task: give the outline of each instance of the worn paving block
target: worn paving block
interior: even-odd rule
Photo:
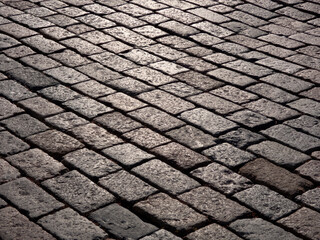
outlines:
[[[280,166],[292,168],[306,161],[311,158],[309,156],[303,153],[297,151],[284,145],[271,141],[264,141],[260,143],[249,147],[248,146],[248,150],[269,160]]]
[[[44,124],[43,123],[27,114],[23,114],[3,120],[0,122],[7,128],[20,137],[24,138],[37,133],[45,131],[49,129],[49,127]]]
[[[110,203],[114,201],[114,196],[94,183],[84,176],[78,172],[74,170],[57,177],[44,181],[42,185],[61,198],[82,213],[94,210],[106,204]]]
[[[304,176],[310,177],[312,179],[317,182],[320,182],[320,161],[316,160],[312,160],[302,165],[295,170],[300,174]]]
[[[52,154],[57,154],[62,155],[72,151],[83,147],[84,145],[77,140],[65,134],[65,133],[54,130],[48,130],[48,131],[41,133],[36,134],[29,137],[26,139],[36,145],[43,150],[48,152]]]
[[[128,94],[134,95],[139,94],[143,92],[149,91],[154,89],[154,87],[146,84],[141,81],[134,79],[130,77],[127,77],[119,79],[109,82],[108,85],[109,86],[115,89],[119,90]]]
[[[70,67],[63,66],[59,66],[61,67],[54,68],[44,71],[47,74],[51,76],[64,84],[69,85],[74,84],[88,80],[88,77],[85,75],[81,73]],[[70,52],[67,57],[71,59],[71,61],[76,62],[78,62],[77,61],[74,56],[70,55],[72,54]],[[68,64],[64,62],[64,59],[57,58],[57,59],[67,65],[69,65]],[[53,58],[56,55],[52,55]],[[63,51],[62,55],[64,53]]]
[[[7,204],[1,197],[0,200],[0,208],[2,208],[6,206],[7,206]],[[1,237],[1,232],[0,235]]]
[[[18,62],[16,61],[11,58],[10,58],[3,54],[0,55],[0,60],[1,64],[0,67],[0,71],[11,71],[17,69],[15,68],[20,68],[23,66]]]
[[[15,209],[11,207],[7,207],[0,210],[0,239],[10,239],[21,240],[25,239],[40,240],[53,240],[57,239],[52,236],[52,235],[45,231],[39,226],[31,221],[26,217],[20,213]]]
[[[181,51],[176,50],[173,48],[160,44],[155,44],[144,48],[144,50],[145,50],[153,54],[155,54],[165,59],[170,60],[177,60],[180,58],[188,56],[187,54]]]
[[[175,83],[171,83],[161,86],[160,89],[168,92],[180,97],[185,97],[196,94],[201,93],[201,91],[189,85],[182,82],[173,82]]]
[[[128,143],[123,143],[125,144],[121,144],[104,149],[104,150],[101,151],[106,155],[126,166],[130,167],[137,164],[142,161],[149,159],[154,158],[154,155],[151,154],[144,151],[132,144]]]
[[[71,112],[65,112],[46,118],[45,117],[45,121],[51,125],[59,129],[67,130],[76,127],[90,123],[86,120],[87,119],[82,118]]]
[[[114,108],[122,110],[127,112],[128,111],[132,111],[142,107],[144,107],[147,105],[146,104],[128,95],[121,92],[117,92],[117,93],[112,94],[105,97],[99,98],[99,100],[106,103],[110,105]]]
[[[260,158],[252,161],[246,164],[239,169],[239,174],[246,176],[254,181],[270,186],[276,189],[284,194],[292,196],[297,194],[302,193],[313,186],[312,182],[305,179],[296,174],[294,174],[284,168],[278,166],[273,164],[265,159]]]
[[[91,218],[98,223],[109,232],[119,238],[126,239],[138,239],[157,230],[157,227],[143,221],[137,216],[133,213],[125,208],[117,204],[111,204],[92,213],[90,215]]]
[[[170,142],[170,139],[167,138],[155,132],[148,128],[140,128],[123,134],[124,137],[137,144],[144,147],[149,148],[153,148],[160,145]]]
[[[235,130],[227,133],[223,135],[219,136],[219,139],[223,139],[225,141],[239,148],[242,148],[247,146],[248,145],[264,140],[265,138],[261,135],[243,128],[239,128]]]
[[[116,72],[109,69],[98,63],[91,63],[86,65],[78,67],[76,69],[84,74],[88,75],[88,76],[101,82],[108,82],[112,80],[118,79],[122,77],[122,75]]]
[[[216,189],[226,194],[232,194],[239,191],[243,190],[252,186],[252,182],[248,179],[236,173],[224,166],[217,163],[212,163],[206,166],[198,168],[192,171],[191,175],[207,183]]]
[[[320,226],[320,213],[317,212],[313,210],[303,207],[294,213],[290,215],[287,217],[281,219],[277,222],[285,226],[302,235],[310,238],[311,239],[318,239],[320,238],[320,234],[319,230]]]
[[[152,233],[152,234],[142,238],[139,240],[160,240],[158,239],[165,240],[182,240],[181,238],[176,236],[170,232],[164,229],[162,229]]]
[[[159,27],[164,29],[167,31],[172,32],[183,37],[185,37],[198,33],[199,31],[195,28],[188,25],[183,24],[173,20],[172,21],[168,21],[159,25]]]
[[[223,81],[229,83],[233,84],[237,86],[246,86],[257,81],[250,77],[249,77],[234,71],[224,68],[219,68],[217,69],[216,69],[207,73],[208,75]]]
[[[203,151],[203,154],[210,157],[211,159],[229,167],[236,167],[240,165],[249,161],[253,160],[255,157],[254,155],[248,152],[239,149],[227,143],[222,143],[222,144],[214,146],[208,149]]]
[[[248,110],[240,110],[240,111],[233,113],[227,117],[229,119],[235,122],[245,125],[246,127],[253,128],[261,127],[265,125],[270,124],[273,120],[262,115],[258,113]]]
[[[20,108],[15,105],[4,98],[0,97],[0,119],[2,119],[10,117],[18,113],[24,112],[22,111],[24,110]]]
[[[106,86],[105,85],[93,80],[88,80],[90,81],[86,81],[73,85],[72,88],[73,88],[80,91],[89,96],[95,98],[104,96],[115,92],[116,91]]]
[[[207,219],[205,216],[198,213],[194,210],[190,208],[186,205],[177,200],[163,193],[158,194],[154,195],[143,201],[139,202],[134,205],[134,209],[147,215],[162,225],[166,226],[176,231],[182,231],[189,230],[207,221]]]
[[[27,151],[23,152],[7,157],[6,160],[27,174],[28,176],[40,181],[48,178],[53,177],[67,170],[65,166],[39,149],[31,149]]]
[[[190,125],[186,125],[186,126],[172,130],[166,133],[168,135],[180,143],[184,144],[191,148],[192,149],[196,149],[201,148],[208,147],[215,144],[215,138],[210,135],[205,133],[199,129],[196,128]]]
[[[258,96],[249,92],[242,90],[233,86],[227,85],[213,90],[209,93],[222,97],[231,101],[240,104],[245,103],[258,98]]]
[[[313,208],[317,210],[318,212],[320,209],[320,188],[315,188],[306,192],[301,195],[297,196],[296,199],[297,200],[308,206]]]
[[[95,224],[79,214],[70,208],[66,208],[55,213],[44,217],[37,221],[42,227],[56,236],[62,239],[70,239],[88,240],[103,239],[109,235]]]
[[[63,85],[59,84],[59,85],[49,87],[42,89],[38,91],[40,94],[53,101],[62,102],[75,99],[80,97],[82,96],[78,93],[68,88]]]
[[[67,49],[63,51],[62,52],[50,54],[49,56],[56,60],[57,60],[67,66],[67,67],[63,66],[58,68],[59,69],[64,69],[64,70],[68,69],[68,67],[76,67],[80,65],[87,64],[91,62],[90,60],[82,56],[71,50]],[[65,82],[69,83],[75,83],[81,80],[82,79],[68,79],[70,80]],[[45,71],[48,73],[52,71],[53,69]],[[72,72],[69,68],[69,74],[71,72]],[[68,76],[60,76],[65,78]],[[75,69],[74,72],[76,72]]]
[[[1,185],[0,188],[0,192],[1,196],[3,196],[11,202],[20,209],[26,212],[27,215],[32,218],[36,218],[46,214],[54,210],[56,210],[64,206],[64,205],[35,184],[26,178],[23,177]]]
[[[243,216],[250,213],[250,210],[231,200],[227,198],[222,194],[211,189],[207,187],[199,187],[183,194],[178,196],[179,199],[185,202],[195,208],[202,213],[209,216],[213,219],[217,221],[225,223],[230,222],[234,220],[239,217]]]
[[[146,179],[150,182],[167,191],[170,193],[175,195],[186,191],[199,186],[200,185],[198,182],[179,171],[173,168],[160,160],[155,159],[147,162],[139,166],[134,168],[132,171],[142,177]]]
[[[175,77],[184,82],[196,88],[203,90],[210,90],[224,85],[224,83],[222,82],[205,75],[194,71],[189,71],[187,72],[186,72],[175,75]]]
[[[13,101],[18,101],[35,96],[35,93],[32,92],[20,84],[15,81],[11,80],[2,80],[4,81],[0,81],[0,93],[7,98]]]
[[[235,194],[232,196],[234,197],[247,206],[257,211],[264,216],[269,219],[273,220],[277,220],[282,217],[289,214],[299,208],[299,205],[277,193],[264,186],[260,185],[254,185],[254,186],[243,191]]]
[[[229,240],[240,240],[242,239],[230,231],[223,227],[217,224],[214,223],[199,229],[194,232],[191,233],[186,236],[188,240],[206,240],[210,239]]]
[[[122,168],[109,159],[93,151],[86,148],[83,148],[67,154],[63,157],[64,162],[65,162],[71,165],[75,168],[82,172],[83,172],[91,177],[101,177],[117,171],[121,169]]]
[[[318,117],[320,116],[320,103],[317,101],[305,98],[302,98],[288,104],[291,107],[295,109],[304,113],[310,114],[310,115]]]
[[[99,184],[100,184],[108,190],[112,192],[121,198],[129,202],[137,201],[146,197],[158,191],[157,189],[151,186],[137,177],[123,170],[112,174],[107,175],[99,180]]]
[[[103,128],[95,124],[91,123],[84,125],[73,128],[71,131],[75,136],[77,138],[91,146],[97,149],[102,149],[123,142],[123,140],[116,136],[117,135],[112,134]]]
[[[292,128],[285,125],[279,124],[281,125],[276,125],[269,128],[260,132],[264,134],[279,141],[284,143],[301,151],[307,151],[316,148],[320,146],[320,142],[319,139],[314,137],[298,131]]]
[[[181,114],[181,118],[191,123],[196,125],[201,128],[215,135],[237,127],[237,124],[226,119],[207,110],[201,108],[197,108],[192,110],[184,112]]]
[[[6,131],[2,131],[1,133],[0,131],[0,154],[5,155],[11,155],[16,153],[21,152],[30,148],[30,146],[26,143],[21,140],[10,133]]]
[[[151,150],[153,153],[160,155],[179,167],[185,169],[189,169],[194,167],[200,164],[211,162],[210,159],[177,143],[168,143],[170,144],[163,145],[155,148]]]
[[[11,166],[8,162],[1,158],[0,159],[0,183],[4,183],[15,179],[19,177],[20,177],[20,172],[15,167]]]
[[[245,239],[252,240],[256,240],[260,239],[267,240],[279,239],[288,240],[302,240],[291,233],[275,225],[260,218],[252,218],[250,219],[240,219],[230,224],[231,229],[232,229],[242,237]]]

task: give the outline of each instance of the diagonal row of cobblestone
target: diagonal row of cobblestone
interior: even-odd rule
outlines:
[[[60,0],[0,0],[0,240],[77,239],[203,240],[216,239],[241,240],[295,239],[320,240],[320,86],[320,20],[320,5],[318,0]]]

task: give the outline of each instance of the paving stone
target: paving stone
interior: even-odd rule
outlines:
[[[38,17],[34,16],[30,14],[21,14],[19,15],[11,16],[10,18],[18,22],[18,23],[22,23],[32,29],[37,29],[45,27],[51,26],[54,24],[50,22],[42,19]]]
[[[229,18],[222,15],[209,10],[205,8],[198,8],[194,9],[187,11],[190,12],[202,18],[215,23],[221,23],[230,20]]]
[[[168,143],[170,144],[163,145],[152,149],[152,152],[161,156],[167,159],[167,161],[171,162],[175,165],[183,169],[189,169],[194,167],[198,165],[210,162],[208,158],[177,143]]]
[[[51,53],[64,49],[65,47],[60,44],[59,44],[52,40],[46,38],[41,35],[37,35],[26,38],[25,37],[22,41],[26,44],[32,47],[37,49],[42,52],[46,54]]]
[[[277,86],[296,93],[296,92],[300,92],[309,88],[314,84],[312,84],[310,83],[294,77],[279,73],[276,73],[260,79],[263,81]]]
[[[19,46],[4,50],[3,52],[8,56],[12,58],[19,58],[27,56],[35,53],[32,49],[28,47],[23,45],[24,46]]]
[[[77,138],[89,145],[97,149],[102,149],[113,145],[118,143],[122,143],[123,141],[115,135],[112,134],[103,128],[98,126],[98,125],[91,123],[85,125],[76,127],[72,129],[71,130],[71,131],[76,137]]]
[[[116,39],[100,31],[89,31],[91,32],[82,33],[79,37],[92,43],[98,45],[96,44],[101,44],[110,42]]]
[[[222,144],[214,146],[204,151],[203,150],[203,154],[209,157],[213,160],[227,166],[228,167],[233,168],[231,167],[236,167],[240,165],[250,161],[254,159],[255,157],[254,155],[248,152],[246,152],[235,147],[227,143],[222,143]]]
[[[295,129],[292,128],[281,124],[282,125],[277,125],[260,132],[268,136],[275,139],[301,151],[307,151],[317,147],[319,147],[319,139],[314,137],[295,130]]]
[[[61,64],[52,59],[45,56],[41,54],[33,54],[35,55],[31,55],[20,58],[20,61],[36,69],[41,71],[60,66]]]
[[[298,112],[289,108],[285,107],[281,105],[262,98],[262,99],[257,100],[243,105],[253,111],[257,112],[270,118],[273,118],[277,120],[283,120],[294,117],[298,115]]]
[[[118,24],[123,25],[126,27],[131,28],[137,27],[141,26],[145,24],[145,22],[140,20],[125,13],[120,12],[116,12],[108,15],[106,15],[106,19],[107,18],[112,21]]]
[[[75,67],[80,65],[87,64],[91,61],[86,58],[85,58],[71,50],[67,49],[59,53],[54,53],[49,56],[57,60],[70,67]],[[69,68],[62,66],[64,67],[57,68],[60,69],[67,69]],[[76,77],[74,80],[73,78],[74,83],[78,82]],[[49,72],[50,70],[46,71]],[[75,71],[74,69],[73,71]],[[71,83],[73,83],[72,81]]]
[[[317,137],[318,136],[320,136],[320,121],[317,119],[316,118],[305,115],[302,115],[301,117],[284,122],[285,124],[297,129],[298,130],[302,130],[308,133]]]
[[[136,99],[131,97],[128,95],[121,92],[117,92],[117,93],[112,94],[105,97],[99,98],[99,100],[107,103],[113,107],[114,108],[122,110],[127,112],[128,111],[132,111],[142,107],[146,106],[146,104]]]
[[[161,86],[160,89],[163,90],[164,90],[175,95],[179,97],[185,97],[196,94],[201,93],[201,91],[196,89],[193,87],[187,84],[180,82],[173,82],[175,83],[171,83]]]
[[[113,113],[108,113],[98,117],[93,120],[103,126],[111,129],[118,132],[123,133],[133,130],[142,126],[140,123],[124,115],[119,112],[111,112]]]
[[[312,69],[307,69],[302,71],[301,71],[295,74],[297,76],[301,78],[309,80],[314,83],[320,83],[320,78],[319,71]],[[311,84],[310,84],[311,86],[313,85]]]
[[[259,239],[270,240],[279,238],[285,240],[299,240],[301,239],[295,236],[291,233],[275,225],[260,218],[251,218],[249,219],[240,219],[230,224],[231,229],[232,229],[242,237],[249,240],[255,240]]]
[[[214,223],[199,229],[194,232],[189,234],[186,236],[188,240],[201,240],[212,239],[231,240],[242,240],[239,237],[225,228],[217,224]]]
[[[103,18],[99,16],[92,14],[90,14],[86,15],[75,18],[83,23],[93,27],[97,29],[104,29],[110,27],[117,25],[116,24],[112,22],[105,18]]]
[[[319,87],[315,87],[307,91],[301,93],[300,95],[302,95],[309,98],[313,98],[312,99],[320,101],[320,90],[319,92],[320,88]]]
[[[87,240],[102,239],[108,236],[104,231],[93,223],[70,208],[66,208],[55,213],[44,217],[36,222],[56,236],[62,239],[79,239]]]
[[[135,28],[134,31],[140,33],[140,34],[149,38],[157,38],[162,36],[167,35],[167,33],[151,25],[146,25],[144,26]]]
[[[170,19],[162,15],[158,14],[149,14],[151,15],[147,15],[140,17],[140,19],[145,21],[151,24],[158,24],[166,21]]]
[[[217,68],[216,66],[210,63],[196,57],[186,57],[178,60],[177,63],[178,63],[190,69],[192,69],[196,71],[202,72],[206,72]]]
[[[225,28],[219,26],[207,21],[201,21],[203,22],[192,24],[191,26],[206,32],[216,37],[221,38],[226,37],[232,34],[232,32]],[[191,33],[194,34],[198,32],[196,32]]]
[[[159,42],[173,48],[181,50],[190,47],[196,46],[197,45],[193,42],[184,38],[177,36],[173,35],[169,35],[157,39]]]
[[[216,44],[219,43],[223,42],[223,40],[219,38],[214,36],[207,33],[204,33],[200,32],[200,33],[190,36],[190,38],[206,46],[211,46]]]
[[[128,3],[130,4],[126,4],[114,7],[116,8],[116,9],[127,13],[135,17],[137,17],[149,14],[153,12],[149,10],[141,7],[134,4]]]
[[[193,46],[195,47],[191,47],[185,50],[188,53],[192,55],[194,55],[198,57],[204,57],[209,55],[213,53],[214,52],[210,49],[208,49],[203,47],[197,46]],[[204,59],[208,60],[205,58],[204,58]]]
[[[265,25],[267,22],[261,19],[248,14],[241,11],[233,11],[232,13],[226,14],[226,17],[229,17],[236,20],[254,27],[259,27],[257,26]]]
[[[166,46],[162,44],[156,44],[149,46],[144,48],[144,49],[152,54],[155,54],[165,59],[170,60],[176,60],[180,58],[188,56],[187,54],[181,51],[176,50],[170,47]]]
[[[215,189],[219,190],[219,191],[229,195],[238,192],[247,188],[251,186],[252,184],[250,180],[232,171],[226,167],[217,163],[211,163],[205,167],[201,167],[196,169],[191,172],[191,175],[207,183]]]
[[[272,57],[268,57],[260,60],[255,63],[257,63],[271,68],[285,73],[292,74],[304,69],[304,67],[285,61],[277,59]]]
[[[112,109],[101,103],[91,98],[87,97],[81,97],[76,99],[67,101],[63,103],[63,105],[86,117],[91,118],[93,118],[101,114],[106,113],[112,111]]]
[[[256,6],[252,4],[243,4],[238,6],[237,5],[236,9],[239,9],[248,13],[264,19],[268,19],[273,17],[278,16],[278,14],[272,11],[269,11],[263,8]]]
[[[261,51],[272,55],[280,58],[284,58],[292,55],[296,53],[295,52],[284,48],[279,47],[272,45],[266,45],[256,49],[259,51]]]
[[[0,208],[2,208],[8,205],[7,204],[4,200],[3,200],[0,198]],[[1,237],[1,232],[0,235]]]
[[[6,131],[2,131],[1,133],[0,131],[0,154],[3,155],[11,155],[29,149],[29,145],[21,140],[10,133]]]
[[[251,38],[258,38],[258,37],[266,34],[267,33],[261,30],[259,30],[263,27],[256,28],[240,22],[238,21],[229,21],[231,22],[227,22],[220,25],[227,28],[229,28],[228,29],[237,33],[240,34],[247,36]],[[246,47],[242,46],[242,50],[248,49]]]
[[[45,19],[54,24],[61,27],[66,27],[80,22],[76,20],[75,19],[62,14],[56,14],[54,15],[53,15],[45,17]]]
[[[122,76],[118,73],[109,69],[98,63],[92,63],[87,65],[79,67],[76,69],[83,73],[101,82],[109,82],[109,81],[121,78]]]
[[[80,9],[76,7],[67,7],[65,8],[57,9],[57,13],[58,12],[62,14],[64,14],[68,16],[73,17],[81,16],[87,14],[87,12]]]
[[[65,201],[73,207],[82,213],[94,210],[106,204],[110,203],[114,201],[114,196],[105,190],[98,186],[87,178],[76,171],[72,171],[59,176],[45,181],[41,184],[52,192]]]
[[[27,67],[20,68],[20,67],[11,70],[7,72],[9,77],[19,82],[23,85],[25,85],[31,89],[32,90],[34,90],[54,85],[58,83],[57,81],[52,78],[49,77],[38,71],[34,70],[31,68],[25,68]]]
[[[132,0],[134,1],[130,1],[133,3],[141,6],[145,8],[147,8],[151,10],[156,10],[161,9],[166,7],[166,5],[156,2],[155,2],[151,0]]]
[[[106,14],[113,13],[114,11],[114,10],[110,8],[100,4],[96,3],[91,3],[93,4],[89,4],[82,7],[85,10],[89,11],[93,13],[100,14]]]
[[[60,67],[51,69],[50,69],[44,72],[47,74],[53,77],[63,83],[68,85],[73,84],[84,81],[88,79],[88,77],[81,73],[71,68],[63,66]]]
[[[164,9],[157,12],[169,18],[183,23],[187,25],[189,25],[193,23],[198,22],[202,20],[201,18],[197,16],[181,10],[174,8],[168,8]],[[196,13],[194,12],[190,11],[193,13]],[[198,13],[197,15],[199,15]]]
[[[35,93],[33,93],[23,86],[15,81],[11,80],[3,80],[5,81],[0,81],[0,93],[7,98],[13,101],[17,101],[32,97],[36,96],[35,95]],[[12,108],[14,108],[13,105]]]
[[[36,134],[29,137],[26,139],[36,145],[43,150],[52,154],[55,154],[62,155],[82,147],[84,145],[75,139],[61,132],[54,130],[48,130],[48,131],[41,133]]]
[[[131,45],[138,47],[148,46],[149,45],[155,43],[154,41],[141,35],[130,30],[124,27],[122,27],[118,26],[107,30],[107,33],[113,36],[114,37],[119,39]]]
[[[20,169],[28,175],[36,180],[43,180],[48,178],[53,177],[67,170],[64,165],[54,159],[39,149],[30,149],[30,150],[16,154],[12,156],[7,157],[6,160],[12,164]]]
[[[186,101],[176,97],[173,95],[160,90],[154,90],[149,92],[143,93],[138,95],[138,99],[139,98],[150,103],[151,104],[156,106],[172,114],[177,114],[182,112],[183,111],[190,109],[194,107],[194,105],[189,102]]]
[[[136,215],[130,211],[123,207],[117,204],[112,204],[108,206],[98,210],[90,214],[90,217],[97,222],[103,226],[106,230],[114,235],[119,238],[126,239],[138,239],[157,230],[157,227],[143,221]]]
[[[297,33],[297,31],[291,28],[285,27],[280,25],[272,24],[274,23],[269,23],[269,24],[262,26],[259,27],[259,29],[269,32],[272,34],[279,35],[288,36],[293,35]],[[271,39],[269,35],[267,38],[267,39]],[[271,40],[267,41],[270,42],[270,41]]]
[[[37,115],[41,117],[47,117],[51,115],[63,112],[63,110],[62,108],[47,100],[41,97],[33,97],[35,98],[30,98],[19,102],[23,107],[28,109]]]
[[[157,62],[161,60],[162,59],[152,54],[140,49],[133,49],[123,54],[125,57],[137,63],[142,65],[146,65],[152,63]]]
[[[258,98],[258,96],[254,94],[247,92],[235,87],[227,85],[213,90],[210,93],[227,99],[233,102],[238,103],[245,103]]]
[[[154,157],[155,156],[144,151],[132,144],[128,143],[118,145],[114,146],[104,149],[102,152],[106,155],[117,161],[122,164],[130,167],[139,163],[146,160],[150,159]]]
[[[254,145],[250,146],[248,149],[256,154],[268,159],[276,164],[281,166],[286,167],[292,168],[306,161],[310,158],[309,156],[305,154],[292,149],[276,142],[270,141],[264,141],[264,142]]]
[[[300,42],[290,39],[284,36],[281,36],[273,34],[269,34],[267,35],[261,36],[257,39],[262,40],[268,42],[271,44],[274,44],[279,46],[280,47],[284,47],[288,49],[292,49],[303,46],[304,44]],[[288,29],[295,30],[291,28],[290,28]]]
[[[270,69],[245,61],[241,60],[237,60],[235,61],[223,64],[223,66],[225,66],[244,73],[251,75],[251,76],[262,77],[270,74],[274,72]]]
[[[77,50],[80,53],[84,55],[89,55],[103,52],[102,48],[92,44],[91,43],[80,38],[74,37],[76,38],[70,38],[59,42],[74,50],[73,49]]]
[[[301,195],[296,197],[296,199],[304,204],[317,210],[318,212],[320,209],[320,203],[319,199],[320,193],[320,188],[315,188],[306,192]]]
[[[99,180],[99,184],[100,184],[108,190],[123,199],[129,202],[137,201],[146,197],[158,191],[158,190],[135,176],[123,170],[112,174],[107,175]]]
[[[175,75],[175,77],[184,82],[196,88],[198,88],[202,90],[209,90],[219,87],[225,84],[221,82],[207,76],[203,74],[193,71],[187,71],[189,72],[182,73]]]
[[[162,229],[157,231],[152,234],[145,237],[141,238],[141,240],[160,240],[158,239],[165,240],[180,240],[182,239],[174,235],[168,231],[164,229]]]
[[[184,174],[159,160],[155,159],[147,162],[137,167],[135,167],[132,171],[142,177],[168,192],[175,195],[186,191],[199,186],[200,184],[196,181]]]
[[[79,34],[91,31],[94,31],[94,28],[84,24],[80,23],[78,24],[70,25],[66,27],[67,30],[76,34]]]
[[[278,103],[284,103],[292,101],[297,99],[297,97],[281,89],[268,84],[263,83],[259,83],[259,84],[254,85],[247,88],[247,90],[251,91],[262,96]]]
[[[120,41],[113,41],[106,43],[100,46],[102,47],[103,47],[103,48],[115,53],[122,53],[132,49],[132,47],[128,45],[123,43]]]
[[[208,93],[203,93],[201,94],[189,97],[187,99],[201,106],[209,109],[221,114],[226,114],[238,110],[242,109],[242,107],[226,100]]]
[[[81,97],[81,95],[74,91],[64,86],[65,85],[58,85],[42,89],[38,91],[39,93],[43,95],[47,98],[54,101],[63,102]]]
[[[215,135],[232,129],[238,126],[234,123],[220,116],[201,108],[197,108],[192,110],[185,112],[181,114],[181,118]]]
[[[317,212],[304,207],[294,213],[285,218],[282,219],[277,222],[289,228],[302,235],[310,238],[311,239],[316,239],[320,237],[319,235],[320,235],[318,230],[320,225],[320,214]]]
[[[207,187],[199,187],[181,195],[178,198],[200,211],[200,212],[209,216],[215,220],[223,223],[230,222],[237,218],[245,215],[251,212],[248,209],[229,199],[220,193],[213,190]]]
[[[134,111],[129,113],[129,117],[130,116],[144,123],[146,123],[157,129],[161,131],[165,131],[184,125],[184,122],[174,117],[170,116],[170,115],[155,108],[151,107],[146,107]]]
[[[200,130],[190,125],[187,125],[180,128],[172,130],[166,133],[168,135],[177,141],[181,143],[186,145],[192,149],[196,149],[201,148],[208,147],[215,144],[215,138],[208,134],[207,134]]]
[[[119,170],[122,168],[116,164],[109,159],[91,150],[85,148],[66,154],[63,158],[64,162],[67,163],[82,172],[91,177],[102,177],[109,174]]]
[[[258,113],[253,112],[249,110],[242,110],[237,112],[236,112],[228,116],[227,118],[231,120],[244,125],[250,128],[254,128],[261,127],[272,122],[272,119],[266,117]]]
[[[21,64],[14,60],[10,58],[9,58],[3,54],[0,54],[0,60],[1,62],[0,71],[5,71],[3,72],[7,71],[14,70],[18,68],[21,68],[22,66]]]
[[[49,240],[53,240],[57,239],[45,231],[39,226],[31,221],[26,217],[20,213],[15,209],[11,207],[7,207],[0,210],[0,237],[3,239],[24,239],[42,240],[44,239]]]
[[[20,177],[20,173],[16,168],[12,166],[7,162],[1,158],[0,159],[0,174],[1,172],[0,182],[1,184],[15,179],[19,177]]]
[[[254,38],[245,36],[246,35],[239,34],[237,35],[233,35],[226,38],[226,39],[238,44],[254,49],[255,49],[262,46],[266,45],[267,43],[260,41]]]
[[[169,75],[172,75],[187,71],[188,71],[188,69],[183,67],[183,66],[170,62],[166,61],[162,61],[154,63],[153,63],[149,65],[151,67],[161,71]],[[176,62],[181,64],[181,62],[178,61]]]
[[[244,204],[257,211],[263,215],[267,218],[272,220],[276,220],[294,211],[299,208],[299,205],[277,193],[264,186],[260,185],[254,185],[254,186],[241,192],[234,194],[233,197],[234,197]]]
[[[88,80],[90,81],[85,81],[74,85],[71,87],[86,94],[94,98],[99,97],[110,94],[115,92],[116,91],[98,82],[93,80]]]
[[[25,114],[23,114],[1,121],[2,125],[3,124],[14,133],[20,137],[24,138],[29,136],[49,129],[46,125],[34,118],[29,115]]]
[[[172,198],[164,193],[160,193],[150,197],[144,201],[142,201],[134,205],[134,209],[145,214],[146,214],[154,219],[162,225],[166,226],[176,231],[183,231],[191,229],[199,225],[207,220],[206,217],[198,213],[184,204],[177,200]]]
[[[240,167],[239,173],[246,176],[254,181],[258,182],[277,189],[278,191],[291,196],[296,195],[305,191],[313,186],[311,182],[303,178],[298,175],[294,174],[283,168],[275,165],[264,159],[260,158],[250,162],[245,165],[241,169]]]
[[[144,92],[149,91],[154,89],[154,87],[146,84],[138,80],[136,80],[130,77],[126,77],[116,80],[112,81],[108,83],[108,86],[111,86],[112,88],[120,90],[122,92],[129,94],[133,94],[135,95]]]
[[[310,178],[317,182],[320,182],[320,176],[319,172],[320,166],[320,162],[316,160],[312,160],[302,165],[296,169],[297,172],[302,175]]]
[[[10,102],[4,98],[0,97],[0,119],[2,119],[10,117],[18,113],[24,112],[23,111],[23,110]]]
[[[9,36],[4,34],[0,34],[0,48],[1,50],[15,46],[19,44],[19,42],[13,38]]]
[[[207,73],[208,75],[216,78],[225,82],[233,84],[237,86],[246,86],[257,81],[251,78],[225,68],[218,68],[218,69],[211,71]]]
[[[190,2],[175,0],[174,0],[170,2],[168,2],[164,0],[160,0],[158,1],[162,3],[170,6],[176,8],[183,10],[185,10],[196,7],[195,5],[190,3]]]
[[[26,212],[27,215],[32,218],[36,218],[48,213],[54,210],[56,210],[64,206],[63,204],[59,202],[54,198],[29,180],[25,178],[20,178],[15,180],[1,185],[0,188],[0,194],[2,195],[19,208]]]
[[[310,99],[304,98],[302,98],[288,104],[291,107],[305,113],[315,116],[319,117],[320,115],[320,103],[316,101]]]
[[[221,136],[219,136],[219,138],[239,148],[242,148],[252,144],[255,143],[259,142],[265,139],[262,135],[255,133],[243,128],[239,128],[235,130],[227,133]]]
[[[78,126],[87,124],[88,122],[88,121],[84,119],[79,117],[75,114],[70,112],[63,112],[65,113],[58,114],[51,117],[46,118],[45,121],[54,126],[60,129],[67,130]]]

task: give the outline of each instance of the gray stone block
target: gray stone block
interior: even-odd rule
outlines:
[[[30,148],[30,146],[26,143],[21,140],[10,133],[6,131],[2,131],[1,133],[0,131],[0,154],[5,155],[5,156],[8,155],[17,154],[15,153],[21,152]]]
[[[20,177],[20,173],[16,168],[12,166],[7,162],[4,159],[0,158],[0,183],[4,183],[15,179],[19,177]]]

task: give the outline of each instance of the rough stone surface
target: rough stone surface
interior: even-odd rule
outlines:
[[[299,205],[277,193],[271,190],[264,186],[260,185],[254,185],[254,186],[241,192],[237,193],[233,196],[244,204],[253,209],[257,211],[269,219],[276,220],[290,213],[299,208]]]
[[[320,176],[319,172],[320,168],[320,162],[316,160],[312,160],[302,165],[295,170],[299,172],[298,173],[307,177],[309,177],[313,179],[315,181],[320,182]]]
[[[182,239],[174,235],[168,231],[164,229],[160,229],[162,230],[159,230],[150,235],[147,236],[143,238],[140,239],[143,240],[159,240],[157,239],[166,240],[180,240]]]
[[[72,171],[59,176],[45,181],[41,184],[67,202],[72,206],[78,210],[83,213],[96,209],[101,206],[105,204],[110,203],[114,201],[114,196],[100,187],[98,186],[87,178],[76,171]]]
[[[117,204],[111,204],[90,214],[91,218],[99,223],[111,233],[119,238],[130,239],[138,239],[157,230],[156,227],[148,223],[144,222],[137,216],[133,213]]]
[[[10,155],[29,149],[29,145],[21,140],[10,133],[6,131],[2,131],[1,133],[0,131],[0,154],[5,155]]]
[[[7,100],[1,97],[0,98],[0,119],[3,119],[11,116],[18,113],[21,113],[23,110],[15,105],[11,103]]]
[[[4,159],[0,158],[0,171],[1,175],[0,179],[0,183],[4,183],[15,179],[19,177],[20,177],[20,173],[16,168],[12,166],[7,162]]]
[[[26,212],[28,216],[32,218],[36,218],[48,213],[54,210],[56,210],[64,206],[63,204],[47,193],[42,189],[36,185],[36,184],[25,178],[20,178],[15,180],[1,185],[0,188],[0,194],[11,202],[20,209]]]
[[[139,211],[149,215],[162,225],[167,226],[175,231],[179,231],[188,230],[206,221],[207,219],[206,217],[198,213],[184,204],[177,200],[172,198],[164,193],[160,193],[155,195],[149,197],[149,198],[134,205],[134,208]]]
[[[222,139],[227,142],[239,148],[242,148],[247,146],[248,145],[261,141],[265,139],[263,136],[256,133],[243,128],[239,128],[235,130],[227,133],[221,136],[219,136],[219,139]]]

